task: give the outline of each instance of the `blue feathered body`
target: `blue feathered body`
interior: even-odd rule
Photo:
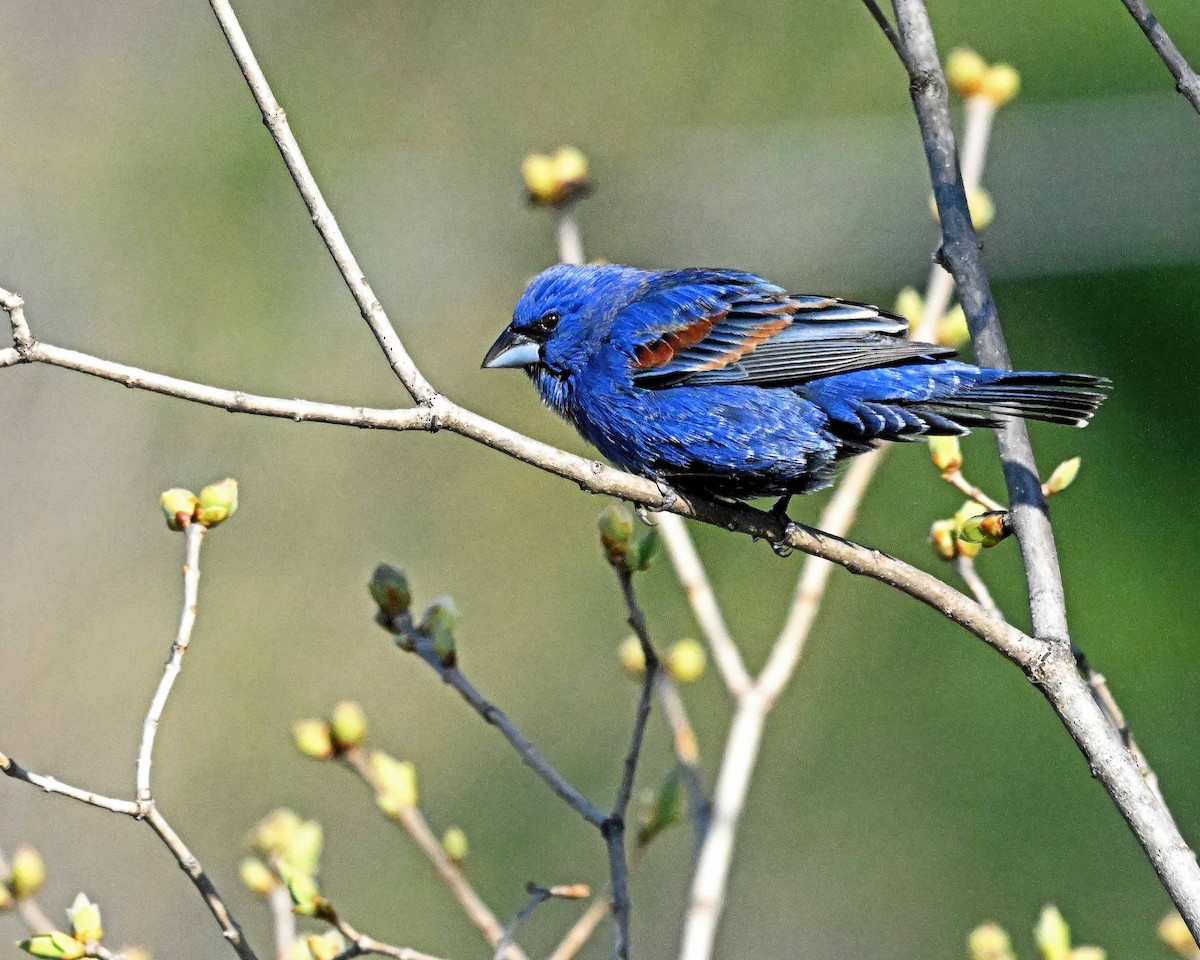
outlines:
[[[619,266],[559,267],[544,272],[529,285],[494,352],[515,340],[537,346],[537,361],[525,366],[544,400],[609,459],[621,467],[680,488],[739,498],[807,492],[829,483],[839,462],[883,442],[966,432],[971,426],[995,426],[1011,415],[1082,425],[1101,402],[1103,382],[1093,377],[1047,373],[1018,373],[982,368],[950,359],[946,348],[907,341],[905,321],[869,306],[823,297],[795,297],[756,276],[730,271],[642,271]]]

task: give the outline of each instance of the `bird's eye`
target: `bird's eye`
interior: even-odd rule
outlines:
[[[530,332],[536,337],[545,338],[555,329],[561,318],[560,314],[555,311],[551,311],[544,314],[531,324]]]

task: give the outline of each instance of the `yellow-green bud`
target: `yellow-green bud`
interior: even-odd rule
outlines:
[[[644,571],[648,568],[660,545],[660,536],[657,529],[651,529],[643,537],[628,548],[625,559],[626,567],[631,571]]]
[[[302,818],[292,810],[285,808],[278,808],[267,815],[256,825],[247,839],[249,845],[268,857],[281,855],[302,823]]]
[[[968,935],[968,950],[969,960],[1014,960],[1009,936],[1001,927],[994,923],[987,923],[976,928]]]
[[[905,287],[898,293],[894,308],[895,313],[905,318],[911,323],[915,324],[919,319],[924,311],[924,300],[914,287]]]
[[[1107,953],[1103,948],[1092,945],[1086,945],[1073,948],[1070,953],[1070,960],[1107,960]]]
[[[399,809],[416,806],[418,800],[417,779],[414,765],[407,761],[399,761],[380,751],[373,751],[369,762],[372,778],[379,792],[378,800],[382,808],[394,815]]]
[[[957,48],[950,53],[946,63],[945,72],[948,83],[962,98],[966,99],[978,93],[982,86],[988,67],[983,58],[974,50],[967,48]]]
[[[324,721],[315,719],[306,719],[294,723],[292,727],[293,738],[298,749],[305,755],[314,759],[323,760],[330,760],[334,755],[334,747],[331,735],[330,725]]]
[[[367,720],[362,707],[355,701],[342,701],[335,705],[330,715],[329,728],[334,745],[340,752],[361,744],[367,734]]]
[[[286,864],[280,864],[280,871],[281,876],[288,890],[294,905],[293,912],[299,915],[308,916],[315,916],[320,903],[320,896],[319,889],[313,877]]]
[[[650,797],[643,810],[642,821],[636,839],[638,846],[645,846],[664,830],[680,822],[683,814],[683,793],[682,784],[677,772],[672,772],[663,783],[658,792]]]
[[[302,873],[314,876],[319,872],[320,858],[323,847],[323,829],[317,821],[307,820],[300,823],[291,835],[287,844],[279,853],[280,863]]]
[[[949,561],[954,559],[958,555],[957,540],[957,532],[958,526],[955,521],[943,519],[933,523],[930,529],[929,541],[940,558]]]
[[[19,948],[33,956],[50,960],[78,960],[86,955],[86,945],[61,931],[38,934],[18,944]]]
[[[987,508],[983,505],[973,500],[967,500],[954,515],[954,522],[959,526],[968,519],[975,517],[987,512]]]
[[[375,569],[368,587],[370,593],[382,613],[390,617],[398,616],[408,611],[411,604],[412,596],[408,579],[402,571],[386,563],[380,563]]]
[[[617,653],[620,664],[631,676],[640,677],[645,673],[646,663],[643,649],[637,635],[630,635],[618,646]]]
[[[1178,912],[1172,911],[1163,917],[1158,925],[1157,932],[1160,939],[1169,947],[1185,960],[1200,960],[1200,949],[1190,933],[1186,923]]]
[[[336,930],[331,930],[322,935],[310,935],[306,937],[306,944],[313,960],[332,960],[346,949],[346,942],[343,936]]]
[[[197,510],[199,502],[195,494],[188,490],[180,488],[173,488],[163,492],[160,499],[161,506],[169,529],[176,532],[181,531],[193,518]]]
[[[442,665],[448,667],[455,667],[457,656],[453,629],[460,615],[452,599],[448,597],[439,597],[424,612],[420,626],[420,631],[429,637]]]
[[[963,456],[958,436],[933,436],[928,438],[928,443],[931,459],[936,468],[943,472],[958,470],[963,465]]]
[[[1043,486],[1044,495],[1049,496],[1060,493],[1069,487],[1077,477],[1081,467],[1081,457],[1076,456],[1059,464],[1054,470]]]
[[[31,846],[23,845],[14,852],[11,863],[11,871],[8,884],[12,894],[17,900],[36,895],[46,880],[46,869],[44,861],[39,852]]]
[[[598,524],[602,546],[609,561],[615,566],[625,566],[626,556],[632,544],[634,529],[634,522],[632,514],[624,505],[613,503],[604,508],[599,515]]]
[[[287,949],[287,960],[313,960],[312,953],[307,944],[305,936],[295,938]]]
[[[1000,107],[1005,105],[1015,98],[1020,88],[1020,76],[1017,70],[1008,64],[996,64],[986,71],[981,82],[979,93],[989,99],[996,108]]]
[[[1043,909],[1034,931],[1036,945],[1045,960],[1069,960],[1071,948],[1069,927],[1056,907],[1049,905]]]
[[[100,909],[98,905],[90,901],[85,894],[81,892],[75,898],[71,907],[66,910],[67,918],[72,927],[72,933],[74,938],[85,943],[95,942],[101,940],[103,932]]]
[[[976,187],[967,195],[968,210],[974,230],[979,233],[992,223],[995,217],[995,205],[990,193],[982,187]],[[930,201],[930,209],[935,223],[940,223],[940,215],[935,199],[931,194]]]
[[[694,639],[684,638],[672,646],[664,658],[664,665],[669,674],[680,683],[691,683],[699,679],[705,671],[707,655],[703,646]]]
[[[221,523],[236,512],[238,505],[238,482],[230,477],[224,480],[204,487],[200,492],[198,500],[199,508],[196,515],[199,522],[206,527],[213,527]]]
[[[972,544],[978,544],[986,548],[993,547],[1009,536],[1013,531],[1010,514],[1006,511],[991,511],[986,513],[966,518],[960,524],[958,534],[960,540]]]
[[[586,157],[576,148],[563,146],[554,155],[532,154],[527,156],[522,164],[522,174],[530,201],[536,204],[553,206],[579,198],[591,190]]]
[[[461,863],[466,859],[469,848],[468,838],[463,830],[456,826],[451,826],[444,833],[442,839],[442,846],[449,859],[457,864]]]
[[[277,880],[273,872],[260,859],[251,857],[243,860],[240,866],[239,872],[242,881],[249,891],[262,896],[266,897],[277,884]]]
[[[949,346],[957,349],[969,342],[970,338],[969,326],[961,305],[956,305],[939,320],[936,326],[934,339],[939,344]]]

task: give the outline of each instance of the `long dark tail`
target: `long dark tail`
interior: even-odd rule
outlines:
[[[1078,427],[1086,426],[1106,397],[1110,381],[1104,378],[1078,374],[1019,372],[979,369],[977,378],[969,378],[961,385],[913,404],[923,410],[945,418],[962,427],[998,427],[1007,419],[1016,417]]]

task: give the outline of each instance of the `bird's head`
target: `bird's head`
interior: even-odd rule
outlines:
[[[602,344],[616,314],[633,300],[643,287],[647,273],[620,265],[578,266],[560,264],[545,270],[531,281],[516,305],[512,321],[488,351],[482,363],[483,369],[521,368],[531,375],[545,374],[564,380],[581,370]]]

